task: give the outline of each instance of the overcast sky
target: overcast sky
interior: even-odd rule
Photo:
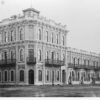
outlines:
[[[64,25],[66,24],[69,31],[68,36],[68,43],[67,43],[69,47],[71,47],[86,50],[94,52],[100,53],[100,0],[32,0],[32,4],[33,8],[34,8],[40,11],[40,15],[47,17],[49,20],[49,18],[54,20],[59,23],[60,22]],[[0,20],[10,17],[12,15],[18,14],[22,12],[22,10],[30,7],[31,5],[31,0],[0,0]]]

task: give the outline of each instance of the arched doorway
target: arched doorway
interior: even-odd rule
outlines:
[[[65,70],[62,70],[62,82],[65,83],[66,81],[66,74]]]
[[[34,84],[34,71],[33,70],[29,70],[29,84]]]

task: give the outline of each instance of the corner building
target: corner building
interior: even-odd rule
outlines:
[[[9,85],[7,84],[14,85],[27,85],[31,84],[38,85],[49,85],[56,84],[54,85],[61,84],[67,84],[67,48],[66,50],[67,44],[66,46],[67,38],[67,33],[66,26],[60,25],[62,24],[57,23],[52,20],[48,20],[44,17],[40,17],[40,12],[36,10],[33,8],[30,8],[23,10],[23,15],[15,15],[1,21],[0,24],[0,84],[4,84]]]

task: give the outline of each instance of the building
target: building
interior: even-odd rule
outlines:
[[[79,50],[74,48],[67,48],[67,54],[68,66],[69,74],[68,72],[69,78],[69,83],[72,84],[100,84],[100,55],[92,52],[88,52],[83,50]]]
[[[5,19],[0,22],[0,85],[27,85],[31,84],[36,85],[56,85],[61,84],[59,85],[72,84],[99,84],[100,82],[100,55],[95,53],[89,52],[83,50],[79,50],[71,48],[67,48],[67,34],[68,32],[65,25],[61,25],[61,24],[54,21],[41,16],[39,11],[33,8],[29,8],[24,10],[22,15],[14,15],[9,18]]]
[[[41,17],[39,11],[34,9],[35,8],[29,8],[24,10],[23,11],[23,15],[15,15],[1,21],[0,24],[0,85],[4,84],[9,85],[7,84],[14,85],[30,85],[28,84],[40,85],[67,84],[67,58],[67,48],[66,50],[67,44],[66,46],[67,38],[67,33],[66,26],[64,26],[59,23],[54,22],[53,20],[49,20],[44,17]]]

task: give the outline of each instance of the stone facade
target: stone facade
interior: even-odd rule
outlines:
[[[88,52],[86,51],[80,50],[73,48],[67,48],[67,54],[68,62],[68,66],[69,74],[67,75],[69,75],[68,79],[69,77],[68,82],[71,84],[96,84],[100,83],[100,55],[92,52]]]
[[[67,32],[66,27],[62,25],[51,20],[47,20],[45,17],[41,17],[39,14],[40,12],[32,8],[28,8],[28,9],[23,10],[23,15],[16,16],[16,15],[13,16],[7,19],[2,20],[0,23],[0,84],[21,85],[27,85],[31,84],[38,85],[62,84],[66,84],[67,82],[66,78],[67,76],[67,49],[66,51],[67,44],[66,46],[67,38]]]

